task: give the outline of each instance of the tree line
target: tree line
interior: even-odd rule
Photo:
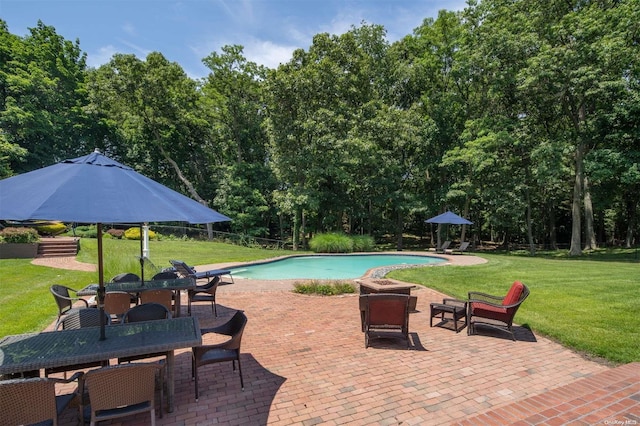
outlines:
[[[341,35],[317,34],[308,50],[297,49],[289,61],[272,70],[245,59],[242,45],[226,46],[203,59],[210,72],[202,79],[190,79],[179,65],[155,51],[142,60],[130,54],[116,54],[100,68],[89,68],[79,40],[69,42],[41,21],[23,38],[10,33],[6,23],[0,19],[0,178],[22,173],[91,152],[94,148],[234,219],[228,230],[247,235],[290,240],[295,248],[305,244],[309,235],[330,231],[394,237],[399,250],[405,234],[425,236],[433,231],[423,221],[449,208],[474,222],[469,238],[536,247],[556,248],[565,244],[572,256],[605,244],[636,245],[640,224],[640,2],[616,0],[469,0],[465,10],[457,12],[443,10],[397,42],[389,43],[383,26],[364,22]]]

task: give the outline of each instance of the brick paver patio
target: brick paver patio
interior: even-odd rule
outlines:
[[[249,319],[244,335],[241,355],[245,389],[241,390],[238,376],[229,363],[201,367],[200,401],[195,403],[189,350],[176,351],[176,410],[157,420],[159,425],[207,425],[211,424],[278,425],[346,424],[350,425],[535,424],[638,424],[640,420],[640,363],[613,368],[588,360],[552,341],[521,327],[516,328],[516,343],[505,335],[467,335],[465,330],[457,333],[446,327],[429,327],[429,304],[446,296],[424,287],[413,292],[418,296],[417,312],[410,315],[411,348],[407,350],[392,340],[375,342],[366,350],[360,324],[357,295],[330,297],[298,295],[286,290],[287,283],[254,283],[237,280],[235,285],[221,286],[218,291],[218,319],[212,317],[210,305],[198,304],[194,311],[203,328],[223,321],[237,309],[244,310]],[[63,415],[61,425],[75,424],[75,411],[69,408]],[[141,415],[136,421],[127,420],[121,424],[147,424],[149,418]]]

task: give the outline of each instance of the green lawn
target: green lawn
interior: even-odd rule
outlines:
[[[421,284],[458,298],[466,298],[468,290],[479,291],[496,295],[505,295],[514,280],[520,280],[530,288],[531,294],[518,311],[515,320],[518,324],[529,326],[536,334],[542,334],[589,356],[600,357],[615,363],[625,363],[640,360],[640,264],[632,261],[615,261],[616,257],[605,253],[601,257],[593,256],[588,259],[571,260],[564,257],[532,257],[503,254],[479,254],[490,262],[481,265],[461,267],[438,267],[391,271],[389,276],[399,280]],[[630,258],[623,253],[621,257]]]
[[[598,253],[575,260],[561,254],[533,257],[510,254],[479,254],[489,260],[488,264],[466,267],[429,267],[393,271],[389,276],[401,280],[425,285],[455,297],[464,298],[470,290],[487,292],[493,294],[504,294],[515,279],[522,280],[530,287],[532,293],[516,315],[516,322],[528,326],[538,335],[545,335],[589,356],[600,357],[614,363],[640,361],[640,266],[632,251],[619,251]],[[31,265],[29,260],[0,260],[0,336],[40,330],[55,319],[57,309],[48,289],[54,282],[79,289],[97,280],[97,274],[42,267]],[[265,250],[218,243],[185,241],[151,241],[150,246],[150,258],[157,267],[168,267],[170,259],[179,259],[194,265],[263,259],[292,253],[288,251]],[[139,241],[104,240],[105,276],[107,280],[118,272],[138,271]],[[96,240],[83,239],[78,260],[96,264]]]

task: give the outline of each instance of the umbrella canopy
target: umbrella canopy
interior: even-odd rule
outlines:
[[[446,224],[465,225],[470,225],[474,223],[450,211],[445,212],[439,215],[426,220],[426,223]]]
[[[231,219],[161,184],[150,179],[128,167],[97,152],[85,156],[68,160],[37,170],[0,181],[0,219],[15,220],[56,220],[66,222],[95,223],[130,223],[180,221],[194,223],[209,223],[232,220]]]
[[[98,297],[100,308],[103,309],[104,285],[101,228],[102,223],[132,223],[178,221],[193,223],[211,223],[232,220],[227,217],[171,189],[136,172],[131,168],[100,154],[97,150],[87,156],[66,160],[50,166],[0,181],[0,219],[11,220],[56,220],[66,222],[96,223],[98,227],[98,262],[99,286]],[[104,323],[101,329],[101,338],[104,339]]]

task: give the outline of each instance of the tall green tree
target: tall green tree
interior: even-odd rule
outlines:
[[[108,121],[109,126],[116,129],[120,142],[107,147],[142,172],[174,188],[187,193],[196,200],[206,205],[215,197],[215,163],[221,163],[221,151],[213,137],[197,84],[187,76],[179,65],[168,61],[159,53],[153,52],[143,61],[132,55],[115,54],[109,63],[102,66],[92,72],[89,85],[91,108],[98,118]]]
[[[87,101],[85,85],[86,69],[86,54],[81,51],[78,40],[74,43],[57,34],[54,27],[46,26],[40,20],[35,28],[29,28],[30,34],[22,38],[10,35],[5,22],[0,21],[0,54],[2,58],[0,69],[0,125],[7,143],[19,146],[27,151],[26,161],[22,163],[20,154],[9,161],[11,170],[22,172],[49,165],[68,157],[85,154],[93,142],[87,138],[87,130],[92,126],[84,110]]]
[[[521,73],[522,81],[520,87],[530,102],[526,112],[539,117],[540,125],[544,125],[550,110],[555,108],[557,118],[552,124],[558,139],[569,144],[572,148],[574,180],[572,198],[572,226],[570,255],[580,255],[584,247],[590,249],[596,246],[591,195],[588,176],[585,169],[585,156],[602,142],[596,136],[598,118],[607,113],[617,101],[620,88],[627,84],[626,72],[629,68],[629,62],[614,48],[624,44],[625,32],[620,24],[630,18],[621,15],[622,10],[630,17],[639,18],[637,2],[599,1],[536,1],[529,3],[532,29],[536,37],[537,49],[528,62],[528,66]]]
[[[211,124],[221,150],[220,179],[215,200],[221,211],[234,219],[231,225],[232,229],[239,233],[257,236],[267,236],[274,215],[271,200],[271,193],[275,188],[275,181],[268,165],[267,146],[267,138],[264,126],[265,110],[262,93],[266,72],[265,68],[247,60],[243,55],[243,46],[223,46],[221,54],[215,52],[202,60],[211,71],[202,88],[202,93],[210,109]]]

